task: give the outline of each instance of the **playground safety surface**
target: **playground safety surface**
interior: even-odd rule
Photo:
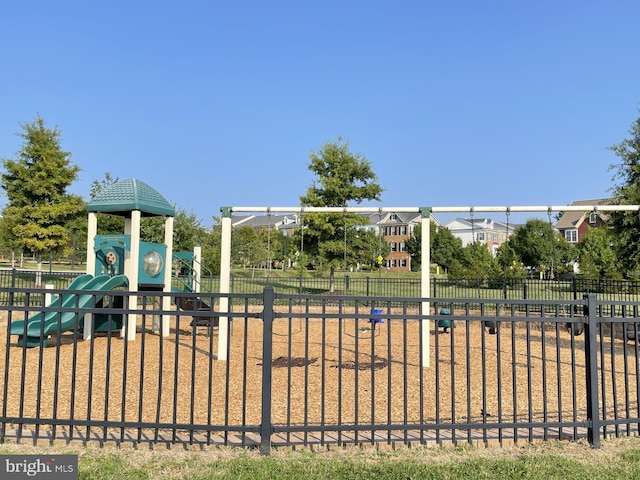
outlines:
[[[586,384],[582,337],[572,337],[563,329],[504,325],[497,335],[488,335],[478,322],[459,322],[446,334],[431,321],[430,368],[421,368],[419,322],[384,323],[373,327],[351,319],[339,321],[328,311],[326,320],[275,319],[272,349],[272,424],[277,425],[336,425],[415,422],[435,423],[499,421],[538,421],[561,414],[565,420],[584,417]],[[126,342],[117,335],[97,335],[92,341],[75,341],[71,332],[50,340],[46,348],[21,349],[11,338],[9,371],[5,373],[5,362],[0,363],[0,378],[10,379],[0,392],[9,416],[56,418],[96,418],[102,421],[160,424],[162,428],[135,430],[108,429],[107,441],[124,442],[252,444],[259,441],[252,433],[220,435],[193,434],[183,428],[165,428],[169,425],[241,425],[258,425],[261,419],[263,325],[261,319],[235,319],[231,329],[228,361],[217,361],[217,329],[212,336],[207,328],[189,328],[190,317],[171,318],[171,334],[164,339],[141,324],[135,341]],[[451,441],[489,443],[508,439],[516,430],[471,430],[432,432],[367,432],[323,433],[278,433],[272,438],[274,445],[349,444],[385,443],[389,445]],[[54,431],[45,426],[39,428],[39,437],[53,436],[56,442],[104,438],[106,428],[59,427]],[[583,428],[569,429],[519,429],[519,436],[540,438],[587,435]],[[6,317],[0,320],[0,358],[6,359]],[[25,424],[22,429],[6,431],[7,436],[31,437],[31,427]],[[610,353],[622,366],[623,342],[617,342]],[[620,381],[635,374],[635,359],[627,372],[615,372]]]

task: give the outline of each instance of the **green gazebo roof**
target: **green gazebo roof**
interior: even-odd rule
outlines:
[[[175,216],[175,208],[160,194],[154,189],[142,181],[134,179],[127,179],[111,185],[98,193],[88,204],[88,212],[101,212],[126,216],[133,210],[140,210],[144,216]]]

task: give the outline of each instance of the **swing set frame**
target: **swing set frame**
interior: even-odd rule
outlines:
[[[421,244],[422,259],[421,266],[421,299],[429,298],[430,292],[430,223],[432,214],[439,213],[449,214],[454,213],[503,213],[508,216],[514,213],[535,213],[570,212],[640,211],[640,205],[548,205],[546,206],[466,206],[414,207],[301,207],[233,206],[221,207],[221,243],[220,306],[218,348],[218,360],[227,360],[227,352],[229,328],[229,317],[225,315],[229,310],[229,302],[231,270],[231,251],[232,217],[233,213],[298,213],[302,215],[306,213],[357,213],[363,214],[380,213],[420,213],[422,233]],[[423,319],[421,342],[423,346],[422,350],[421,365],[426,368],[430,367],[430,319]],[[424,301],[421,306],[423,312],[430,312],[430,301]]]

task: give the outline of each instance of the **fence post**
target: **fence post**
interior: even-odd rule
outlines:
[[[274,301],[274,291],[272,286],[266,286],[263,291],[263,342],[262,365],[262,404],[260,430],[260,451],[262,455],[269,455],[271,446],[271,436],[273,432],[272,419],[272,340],[274,313],[273,309]]]
[[[585,346],[586,374],[587,400],[588,440],[593,448],[600,448],[600,432],[601,428],[598,389],[597,339],[596,294],[584,294],[583,298],[586,302],[586,312],[587,322],[585,326]]]

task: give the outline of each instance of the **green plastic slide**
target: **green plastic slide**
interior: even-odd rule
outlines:
[[[18,335],[18,345],[22,346],[24,343],[27,347],[46,346],[46,340],[49,335],[59,332],[63,332],[73,329],[75,325],[84,315],[75,311],[47,311],[37,313],[28,319],[26,329],[24,320],[12,321],[11,326],[11,335]],[[67,290],[84,290],[92,292],[86,294],[66,293],[55,299],[48,307],[56,309],[81,309],[96,308],[97,303],[104,297],[106,292],[119,288],[128,286],[128,278],[124,275],[118,275],[111,277],[107,275],[94,277],[90,275],[83,275],[73,280]]]

